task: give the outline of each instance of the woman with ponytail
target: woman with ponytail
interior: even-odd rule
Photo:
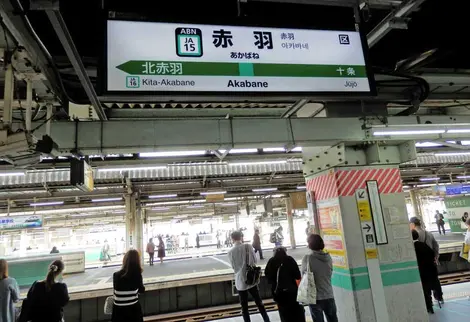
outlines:
[[[69,302],[69,296],[66,284],[62,283],[62,273],[64,269],[64,263],[60,260],[56,260],[50,264],[47,275],[45,280],[36,282],[33,285],[30,289],[27,296],[28,306],[27,321],[38,322],[59,322],[63,321],[63,307]]]

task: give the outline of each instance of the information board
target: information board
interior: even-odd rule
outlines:
[[[38,215],[32,215],[30,216],[16,216],[0,217],[0,230],[7,230],[22,229],[37,228],[42,227],[43,223],[43,217]]]
[[[106,82],[108,91],[127,92],[149,91],[154,92],[241,92],[322,93],[365,92],[370,93],[371,89],[367,74],[363,47],[359,31],[335,31],[237,26],[166,23],[108,20],[107,25],[107,59]]]

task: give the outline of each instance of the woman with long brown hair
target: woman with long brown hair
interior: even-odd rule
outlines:
[[[69,302],[69,296],[66,284],[62,283],[62,274],[65,268],[64,263],[60,260],[56,260],[49,265],[47,276],[45,280],[36,282],[33,284],[28,292],[27,298],[28,304],[27,317],[24,317],[22,311],[22,320],[36,322],[61,322],[63,319],[63,307]]]
[[[14,303],[19,300],[19,293],[20,295],[18,284],[14,278],[9,277],[8,272],[8,264],[6,260],[0,258],[0,322],[14,322],[16,318],[16,311]]]
[[[123,264],[121,270],[114,273],[113,277],[114,297],[114,303],[112,315],[112,322],[143,322],[143,316],[141,306],[139,302],[139,293],[143,293],[145,290],[143,283],[141,260],[139,252],[136,250],[130,250],[124,255]]]

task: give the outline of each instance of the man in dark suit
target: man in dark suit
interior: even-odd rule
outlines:
[[[420,275],[425,299],[426,305],[428,313],[434,314],[432,299],[431,295],[433,286],[433,283],[437,280],[438,276],[437,268],[435,264],[435,256],[433,250],[424,243],[419,241],[419,235],[416,230],[412,230],[412,234],[418,265]]]

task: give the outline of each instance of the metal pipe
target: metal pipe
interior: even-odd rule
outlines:
[[[13,107],[12,105],[14,97],[14,76],[12,64],[8,63],[5,73],[4,95],[3,114],[3,123],[6,127],[10,127],[12,123],[12,117],[13,113],[12,109]]]
[[[52,104],[48,103],[46,106],[47,110],[46,111],[47,115],[46,113],[46,135],[51,136],[51,128],[52,110]]]
[[[25,121],[26,131],[30,132],[31,130],[32,116],[32,94],[33,90],[32,85],[32,80],[28,78],[26,80],[27,87],[26,94],[26,105],[25,103],[26,111],[26,117],[25,115],[26,120]]]

